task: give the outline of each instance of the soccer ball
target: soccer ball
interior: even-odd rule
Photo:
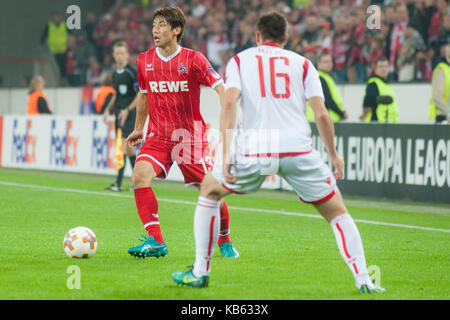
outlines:
[[[97,240],[95,235],[93,231],[86,227],[79,226],[72,229],[68,231],[64,239],[64,243],[63,244],[64,250],[68,257],[73,258],[88,258],[94,255],[96,251],[97,247]]]

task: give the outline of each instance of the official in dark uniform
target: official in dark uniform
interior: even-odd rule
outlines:
[[[135,150],[127,145],[126,140],[128,136],[134,129],[135,124],[138,86],[137,79],[137,72],[133,67],[128,64],[129,55],[127,43],[120,41],[113,45],[113,55],[116,65],[116,69],[113,74],[113,87],[116,92],[103,114],[105,124],[112,109],[116,119],[116,128],[122,128],[122,145],[124,156],[124,163],[122,168],[118,170],[116,182],[106,189],[112,191],[121,191],[124,171],[126,164],[126,158],[127,156],[133,169],[136,158]]]

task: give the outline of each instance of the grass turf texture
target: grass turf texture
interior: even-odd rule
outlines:
[[[193,214],[195,205],[159,201],[160,221],[169,253],[166,258],[135,259],[127,254],[127,249],[139,243],[136,239],[144,232],[131,192],[111,193],[102,191],[114,178],[106,176],[19,170],[0,168],[0,295],[1,299],[259,299],[450,299],[450,233],[362,223],[356,222],[362,237],[368,266],[375,265],[381,269],[381,285],[388,290],[385,295],[361,295],[355,287],[351,273],[339,254],[332,230],[324,219],[243,210],[235,207],[305,213],[318,215],[313,207],[302,203],[291,192],[263,191],[250,196],[231,196],[226,199],[230,207],[232,240],[242,257],[238,259],[223,259],[216,245],[209,289],[178,288],[171,280],[172,272],[185,270],[194,260]],[[354,219],[361,219],[450,230],[450,209],[448,205],[417,204],[417,212],[411,202],[385,202],[391,206],[378,206],[372,201],[351,198],[345,202]],[[98,237],[98,251],[91,259],[70,259],[65,255],[62,245],[64,236],[69,229],[78,225],[90,227]],[[158,198],[197,202],[198,190],[185,188],[179,183],[155,182],[153,186]],[[70,265],[78,265],[81,271],[81,289],[69,290],[65,284],[70,275],[66,271]],[[94,191],[98,193],[81,193],[7,185],[1,182]]]

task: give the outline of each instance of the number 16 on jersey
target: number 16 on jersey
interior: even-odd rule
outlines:
[[[266,94],[264,67],[269,62],[270,74],[270,84],[271,94],[275,99],[284,98],[290,98],[290,87],[289,85],[290,81],[288,73],[277,73],[275,69],[275,61],[280,59],[284,65],[289,66],[289,62],[288,58],[284,57],[269,57],[268,61],[264,61],[263,57],[259,55],[256,55],[256,59],[258,60],[259,80],[260,84],[261,94],[262,97],[266,97]],[[276,78],[284,78],[285,85],[284,88],[284,92],[280,93],[277,91],[276,84]]]

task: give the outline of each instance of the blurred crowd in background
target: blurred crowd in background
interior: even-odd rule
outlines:
[[[186,14],[187,24],[181,45],[201,52],[205,55],[219,73],[223,75],[227,61],[236,53],[250,47],[255,46],[254,35],[256,21],[261,13],[273,10],[284,13],[289,23],[289,39],[285,47],[305,56],[315,63],[318,56],[325,51],[331,53],[334,65],[333,76],[337,83],[365,83],[373,71],[373,62],[379,57],[386,56],[389,60],[390,73],[389,80],[395,82],[430,81],[433,68],[443,54],[441,48],[450,41],[450,6],[446,0],[253,0],[246,1],[234,0],[143,0],[131,1],[117,0],[109,10],[100,16],[90,12],[83,16],[81,31],[68,31],[65,51],[55,56],[65,83],[71,86],[96,86],[102,84],[114,67],[111,52],[112,45],[119,40],[127,41],[130,52],[130,64],[134,65],[137,54],[154,47],[151,28],[153,12],[160,7],[179,5]],[[371,29],[367,28],[367,20],[370,14],[365,11],[369,5],[378,5],[381,10],[381,28]],[[56,23],[62,20],[62,13],[55,12],[51,19]],[[49,30],[46,26],[41,39],[41,44],[45,45]]]

